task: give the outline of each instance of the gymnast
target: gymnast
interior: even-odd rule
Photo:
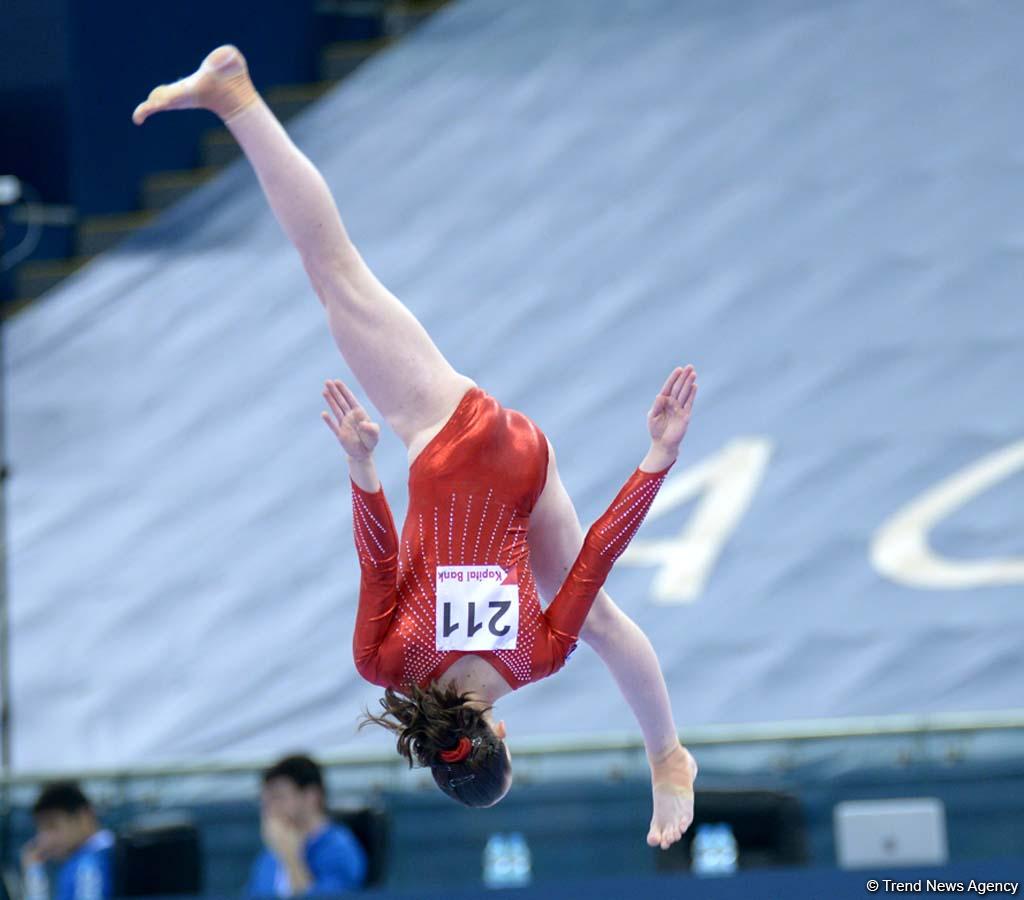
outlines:
[[[580,638],[596,651],[611,672],[641,729],[652,777],[653,812],[646,843],[668,849],[692,823],[696,762],[679,741],[663,674],[650,641],[601,588],[612,565],[638,529],[677,454],[688,425],[697,386],[692,366],[672,370],[647,415],[651,448],[585,539],[574,507],[560,479],[554,449],[539,427],[522,413],[504,407],[470,378],[454,370],[413,314],[374,276],[349,238],[324,178],[292,141],[256,91],[241,52],[229,44],[213,50],[191,76],[154,89],[132,114],[136,125],[159,111],[203,107],[219,116],[247,155],[279,224],[298,251],[339,350],[367,396],[409,451],[409,508],[399,538],[371,456],[381,433],[348,386],[335,379],[325,382],[323,419],[347,454],[361,582],[353,646],[356,668],[364,678],[385,688],[381,715],[363,718],[395,732],[400,754],[429,768],[445,794],[468,806],[491,806],[505,795],[512,781],[505,723],[493,721],[492,705],[505,694],[560,670]],[[540,594],[552,601],[541,610]]]

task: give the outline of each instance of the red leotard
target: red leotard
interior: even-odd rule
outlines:
[[[635,470],[606,512],[591,528],[566,580],[546,610],[542,610],[530,566],[527,538],[529,516],[546,483],[548,444],[540,428],[521,412],[504,408],[481,387],[468,390],[447,422],[414,460],[409,473],[409,505],[399,544],[394,522],[382,488],[372,495],[351,482],[355,541],[361,566],[360,598],[352,647],[358,672],[372,683],[401,690],[413,682],[423,687],[440,677],[458,658],[471,652],[489,661],[513,689],[558,671],[574,648],[583,623],[614,562],[637,531],[671,465],[657,474]],[[435,649],[435,567],[439,565],[497,565],[518,575],[520,607],[518,637],[515,650],[471,651]]]

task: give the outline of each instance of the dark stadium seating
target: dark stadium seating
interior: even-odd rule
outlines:
[[[203,890],[203,858],[198,829],[189,818],[162,815],[158,818],[142,819],[121,830],[116,837],[114,861],[114,892],[117,897],[141,897],[167,895],[197,895]]]

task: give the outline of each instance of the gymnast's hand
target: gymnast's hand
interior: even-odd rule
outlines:
[[[688,365],[684,368],[678,367],[673,370],[656,398],[648,415],[648,425],[652,441],[652,448],[673,459],[677,456],[679,446],[685,435],[690,419],[694,399],[697,391],[696,374],[692,365]]]
[[[349,388],[339,380],[327,380],[323,394],[334,416],[325,411],[320,414],[351,460],[366,460],[370,458],[380,436],[380,426],[372,421]]]

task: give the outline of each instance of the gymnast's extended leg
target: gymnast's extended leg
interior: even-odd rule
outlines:
[[[253,167],[276,218],[299,253],[314,288],[325,309],[330,330],[341,353],[366,394],[407,447],[444,423],[474,381],[453,369],[414,315],[374,276],[350,240],[327,185],[320,173],[295,145],[253,87],[244,58],[236,48],[224,45],[210,53],[195,73],[175,83],[156,87],[132,116],[137,125],[154,113],[170,109],[205,108],[219,115],[239,143]]]
[[[599,592],[579,636],[596,651],[611,673],[641,728],[652,775],[653,813],[647,840],[650,845],[665,848],[678,841],[693,819],[693,782],[697,773],[696,763],[679,741],[666,685],[657,656],[647,636],[612,600],[604,589]],[[542,595],[550,600],[563,582],[583,545],[584,534],[573,504],[559,477],[554,451],[549,442],[549,463],[545,486],[531,515],[529,532],[530,566]]]

